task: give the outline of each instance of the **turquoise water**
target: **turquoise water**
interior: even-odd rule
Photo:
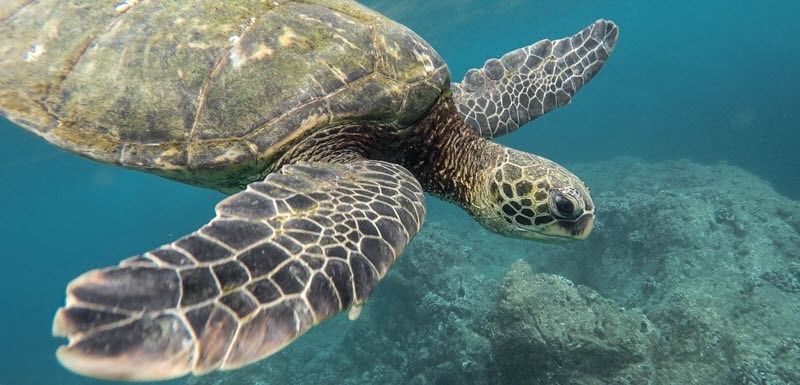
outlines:
[[[559,38],[574,33],[600,17],[614,20],[620,27],[619,43],[607,65],[593,81],[579,92],[571,105],[550,113],[499,142],[550,158],[566,165],[588,164],[623,156],[639,158],[646,162],[685,159],[704,164],[724,162],[749,171],[772,185],[779,195],[800,201],[800,130],[797,65],[800,61],[800,44],[796,24],[800,3],[791,1],[754,2],[690,1],[653,2],[631,1],[427,1],[367,1],[363,2],[413,29],[435,47],[449,65],[455,80],[460,80],[467,69],[481,66],[485,60],[544,38]],[[85,270],[117,263],[120,259],[150,249],[196,229],[213,215],[213,207],[222,195],[130,171],[101,165],[57,150],[40,139],[4,121],[0,123],[0,238],[3,248],[0,276],[0,385],[57,384],[102,384],[67,373],[55,360],[53,352],[62,341],[50,337],[52,314],[62,303],[65,284]],[[501,249],[508,241],[479,231],[466,215],[431,198],[428,222],[444,224],[434,228],[457,235],[480,237],[503,253],[501,265],[507,268],[512,261],[551,247],[534,244],[515,248],[529,254],[514,257]],[[400,294],[387,289],[374,292],[379,305]],[[319,332],[297,343],[312,347]],[[800,251],[789,241],[788,253],[800,258]],[[358,342],[385,345],[385,338]],[[628,173],[628,169],[607,170],[608,175]],[[280,363],[292,366],[291,357],[280,356]],[[342,373],[342,381],[354,381],[351,372]],[[222,381],[223,375],[215,375],[206,381]],[[742,223],[744,230],[760,224]],[[381,313],[377,305],[365,310]],[[403,258],[425,258],[421,253]],[[484,261],[473,261],[478,270]],[[169,383],[184,384],[185,378]],[[347,325],[340,318],[335,325]],[[327,327],[328,334],[338,330]]]

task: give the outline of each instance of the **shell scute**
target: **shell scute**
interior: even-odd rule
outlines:
[[[0,9],[0,38],[15,44],[0,48],[0,114],[62,148],[96,160],[158,174],[185,182],[223,190],[260,176],[278,154],[289,150],[296,142],[319,130],[353,122],[374,126],[402,128],[420,119],[449,85],[449,72],[438,54],[414,32],[350,0],[261,1],[257,0],[155,2],[151,1],[126,2],[121,9],[105,2],[40,0],[28,3],[16,1]]]

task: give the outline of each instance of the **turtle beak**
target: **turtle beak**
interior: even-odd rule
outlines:
[[[595,217],[593,212],[586,212],[578,218],[573,220],[559,220],[548,225],[539,233],[533,238],[545,242],[561,242],[575,240],[582,240],[587,238],[592,231]]]
[[[587,238],[592,231],[595,217],[593,212],[583,214],[579,219],[575,221],[570,232],[574,238],[582,240]]]

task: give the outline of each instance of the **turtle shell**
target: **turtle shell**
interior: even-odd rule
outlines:
[[[177,1],[127,0],[118,3],[93,0],[9,0],[0,7],[0,114],[64,149],[103,162],[155,173],[177,180],[223,190],[258,179],[283,152],[308,135],[319,130],[350,124],[396,128],[406,127],[421,118],[449,85],[449,71],[438,54],[420,37],[408,29],[367,8],[348,0],[263,1],[259,0],[185,0]]]

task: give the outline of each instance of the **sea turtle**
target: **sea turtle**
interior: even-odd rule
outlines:
[[[542,157],[507,148],[488,139],[511,132],[536,117],[565,104],[605,64],[619,33],[612,21],[599,20],[572,37],[554,41],[545,40],[487,61],[482,68],[468,71],[462,83],[450,83],[450,71],[435,50],[409,29],[351,0],[124,1],[115,5],[106,1],[12,0],[0,4],[0,111],[3,116],[61,148],[98,161],[152,173],[231,194],[216,206],[216,217],[194,233],[109,268],[87,272],[68,284],[66,305],[56,312],[52,333],[70,340],[56,352],[61,364],[86,376],[114,379],[153,380],[241,367],[278,351],[314,325],[347,309],[354,316],[421,226],[425,213],[423,191],[461,206],[488,230],[507,236],[548,241],[586,237],[593,225],[594,207],[586,185],[566,169]]]

